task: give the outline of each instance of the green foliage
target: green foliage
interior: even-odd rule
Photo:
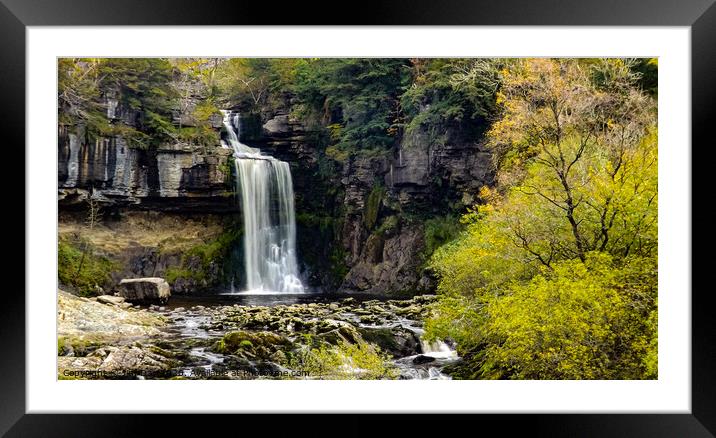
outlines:
[[[463,228],[457,216],[450,215],[440,217],[436,217],[426,220],[424,224],[424,235],[425,243],[424,254],[427,258],[434,253],[436,249],[457,237]]]
[[[98,287],[102,287],[109,283],[111,279],[110,273],[115,269],[115,264],[106,257],[95,255],[90,251],[83,251],[80,247],[80,243],[73,242],[69,239],[61,237],[58,243],[58,275],[60,284],[70,286],[76,289],[79,294],[85,296],[97,295]],[[86,242],[82,242],[82,246],[90,245]]]
[[[337,345],[320,344],[308,345],[291,354],[288,365],[291,369],[307,372],[313,378],[332,380],[361,379],[373,380],[378,379],[396,379],[399,371],[391,364],[389,356],[381,351],[377,346],[362,341],[354,344],[342,342]]]
[[[203,270],[189,269],[178,267],[168,267],[164,273],[164,277],[169,284],[172,285],[179,279],[190,279],[194,281],[200,282],[205,280],[205,273]]]
[[[634,71],[640,74],[638,81],[639,84],[643,90],[651,95],[656,97],[658,93],[658,58],[636,58],[631,66]]]
[[[227,268],[221,261],[227,259],[230,251],[238,242],[241,236],[241,230],[237,228],[229,228],[215,239],[194,246],[185,251],[182,255],[180,266],[168,267],[164,275],[169,284],[172,284],[179,279],[188,279],[196,282],[203,283],[209,280],[209,275],[214,265],[223,266],[225,276],[228,275]]]
[[[392,234],[399,229],[400,225],[400,216],[396,215],[392,215],[385,218],[380,225],[375,231],[377,233],[384,236]]]
[[[130,147],[145,149],[155,148],[164,143],[180,142],[196,146],[210,146],[219,144],[219,134],[211,127],[210,118],[219,114],[216,104],[213,73],[216,68],[215,62],[199,59],[173,60],[161,58],[60,58],[58,64],[59,124],[83,126],[87,142],[99,137],[123,137]],[[191,100],[192,81],[202,84],[207,88],[207,96],[199,101],[192,114],[195,126],[189,127],[176,126],[173,121],[173,111],[188,111],[187,102]],[[118,106],[117,111],[123,114],[120,120],[108,120],[107,115],[108,100],[117,100]]]
[[[244,107],[261,106],[272,108],[280,106],[285,93],[291,90],[298,68],[309,60],[293,58],[232,58],[220,63],[216,70],[215,79],[218,92],[230,100]]]
[[[326,215],[309,213],[310,212],[300,212],[296,214],[296,223],[302,226],[318,229],[322,233],[333,232],[336,221],[334,217]]]
[[[385,192],[385,188],[382,186],[378,184],[374,185],[365,202],[364,213],[363,220],[367,230],[372,230],[376,224]]]
[[[121,101],[136,110],[142,109],[157,114],[168,114],[172,108],[172,99],[176,98],[176,94],[168,85],[172,78],[172,67],[168,59],[158,58],[102,58],[99,62],[99,73],[101,77],[100,84],[113,87],[118,91]]]
[[[304,106],[305,111],[320,115],[330,129],[331,137],[339,150],[354,151],[365,149],[384,149],[394,143],[396,133],[393,127],[397,114],[398,95],[409,79],[407,59],[393,59],[342,58],[340,59],[311,59],[297,65],[293,90]]]
[[[499,83],[498,71],[501,61],[489,59],[437,59],[412,59],[412,83],[401,96],[401,106],[406,120],[407,132],[420,128],[432,132],[444,132],[445,128],[458,122],[469,122],[465,126],[484,126],[486,121],[496,110],[495,96]]]
[[[501,72],[501,87],[496,98],[501,114],[487,135],[495,154],[499,184],[496,190],[483,189],[479,197],[488,203],[462,216],[465,231],[454,240],[436,250],[429,263],[439,279],[439,300],[426,326],[428,338],[453,338],[466,362],[460,375],[469,378],[587,379],[635,379],[657,377],[656,299],[657,289],[657,143],[655,103],[643,93],[630,63],[619,60],[525,60],[515,61]]]
[[[627,281],[625,269],[614,264],[609,256],[603,253],[589,254],[586,262],[571,260],[555,263],[552,270],[545,269],[525,284],[512,283],[508,286],[503,296],[489,299],[485,312],[489,315],[485,329],[489,336],[497,340],[487,348],[482,370],[485,376],[525,379],[634,379],[647,377],[644,360],[648,343],[644,326],[647,319],[639,311],[634,314],[633,301],[642,306],[653,306],[655,290],[651,296],[632,296],[635,292]]]
[[[330,273],[331,273],[335,283],[339,285],[348,273],[349,269],[346,263],[347,253],[340,245],[336,245],[331,248],[329,255]]]
[[[100,89],[110,93],[116,93],[121,105],[132,110],[137,111],[139,116],[136,122],[139,130],[148,136],[149,146],[153,147],[171,138],[174,130],[171,120],[171,112],[178,96],[176,91],[171,85],[173,70],[169,60],[160,58],[103,58],[99,61]]]

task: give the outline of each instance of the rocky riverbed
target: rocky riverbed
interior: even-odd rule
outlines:
[[[218,298],[171,300],[167,306],[140,307],[104,297],[86,299],[60,291],[58,309],[58,373],[60,378],[239,379],[445,379],[450,377],[442,370],[447,365],[457,363],[459,359],[449,342],[436,341],[431,343],[423,341],[423,323],[436,296],[425,295],[403,300],[384,300],[313,295],[263,296],[226,296]]]

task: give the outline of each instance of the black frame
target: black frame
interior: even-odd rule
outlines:
[[[189,25],[290,24],[287,20],[303,19],[304,24],[326,24],[319,19],[322,10],[335,12],[333,18],[342,24],[448,25],[691,26],[692,49],[692,144],[699,147],[699,161],[692,160],[693,201],[713,196],[707,180],[709,160],[704,159],[704,153],[714,148],[708,122],[713,120],[713,104],[716,100],[716,79],[710,73],[716,69],[716,7],[713,0],[613,0],[609,1],[511,0],[462,2],[458,0],[402,0],[389,3],[372,0],[361,2],[355,10],[347,10],[345,4],[324,5],[295,2],[282,4],[280,13],[274,4],[179,0],[117,0],[101,2],[94,0],[0,0],[0,84],[3,103],[0,108],[4,150],[19,155],[10,163],[20,173],[14,183],[24,180],[24,149],[19,146],[25,142],[25,27],[45,25]],[[716,331],[710,305],[711,291],[701,286],[692,291],[692,414],[522,414],[506,418],[501,415],[462,416],[478,433],[496,426],[500,434],[511,434],[524,427],[530,434],[554,436],[587,436],[716,437]],[[1,354],[0,432],[12,436],[135,436],[147,431],[145,422],[159,423],[166,434],[206,433],[206,425],[228,426],[228,431],[247,430],[255,422],[231,415],[213,416],[207,421],[197,417],[155,415],[25,414],[25,297],[14,289],[6,288],[1,306],[0,333],[3,349]],[[365,416],[341,414],[332,416],[339,424],[329,429],[312,419],[307,428],[295,419],[254,418],[272,435],[285,429],[294,432],[304,429],[314,435],[324,430],[333,435],[385,432],[391,429],[401,432],[443,433],[456,418],[433,420],[410,418],[396,418],[377,427]],[[692,272],[703,276],[709,260],[693,253]],[[14,191],[17,200],[10,205],[24,205],[25,192]],[[24,213],[16,218],[26,233]],[[19,262],[24,245],[12,254]],[[431,423],[440,425],[435,431],[429,431]]]

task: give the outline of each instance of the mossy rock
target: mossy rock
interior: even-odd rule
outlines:
[[[412,332],[406,329],[392,328],[362,328],[358,330],[365,341],[378,346],[382,350],[397,358],[413,355],[419,353],[420,342],[417,336]]]
[[[57,341],[58,343],[58,356],[65,356],[84,357],[89,355],[99,348],[106,344],[106,340],[100,336],[95,337],[89,336],[59,336]]]
[[[231,354],[252,359],[256,358],[265,359],[270,357],[278,350],[291,348],[292,344],[288,339],[278,334],[270,332],[260,332],[237,331],[228,333],[212,347],[212,350],[221,354]]]

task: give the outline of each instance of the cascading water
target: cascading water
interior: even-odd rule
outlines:
[[[223,110],[224,118],[223,123],[227,132],[227,142],[223,145],[233,149],[237,181],[237,191],[240,195],[244,221],[244,258],[247,292],[252,293],[299,293],[305,291],[299,278],[296,254],[296,233],[293,190],[291,173],[288,163],[261,154],[260,150],[242,144],[239,140],[239,114]]]

